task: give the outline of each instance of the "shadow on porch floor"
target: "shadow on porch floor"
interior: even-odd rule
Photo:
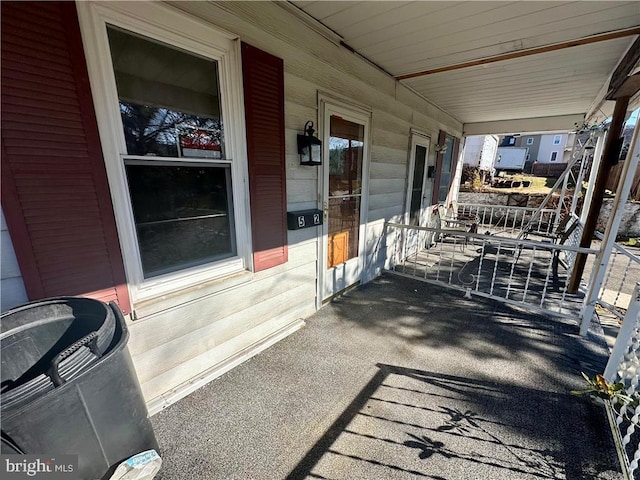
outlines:
[[[621,477],[604,410],[568,393],[582,385],[580,370],[590,374],[602,371],[606,360],[602,339],[594,334],[582,340],[574,324],[524,313],[493,301],[462,299],[460,293],[388,274],[332,302],[307,320],[306,327],[152,418],[164,459],[161,480],[202,479],[358,478],[367,479],[417,478],[436,479],[616,479]]]

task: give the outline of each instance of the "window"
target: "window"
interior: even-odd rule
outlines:
[[[532,137],[528,137],[526,141],[526,145],[532,145],[534,142],[534,138]]]
[[[560,135],[555,135],[553,141],[553,145],[560,145],[562,136]]]
[[[252,178],[245,125],[247,96],[243,90],[241,44],[236,36],[224,32],[158,2],[82,2],[77,7],[101,142],[128,288],[133,302],[156,297],[216,278],[256,268],[251,256],[257,251],[251,234],[254,230],[249,209],[249,192]],[[262,91],[265,98],[272,89],[265,87]]]
[[[231,161],[226,158],[223,135],[223,120],[220,109],[217,62],[108,25],[107,30],[127,154],[122,155],[144,279],[237,255],[233,216]]]
[[[550,162],[554,162],[557,161],[558,152],[556,151],[552,152],[551,151]]]

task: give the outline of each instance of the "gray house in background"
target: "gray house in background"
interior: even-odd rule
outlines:
[[[572,149],[575,142],[575,134],[570,132],[559,132],[548,134],[537,134],[531,135],[523,134],[515,138],[515,147],[525,147],[529,149],[529,155],[528,162],[549,163],[566,163],[569,161]]]

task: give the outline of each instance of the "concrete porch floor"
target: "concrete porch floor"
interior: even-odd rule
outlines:
[[[153,417],[163,459],[162,480],[319,478],[324,479],[613,479],[622,478],[604,409],[569,394],[569,390],[582,387],[581,370],[590,374],[603,371],[606,358],[603,338],[591,332],[587,340],[580,337],[574,324],[523,312],[493,301],[462,298],[460,293],[406,278],[386,274],[332,302],[307,320],[306,327]]]

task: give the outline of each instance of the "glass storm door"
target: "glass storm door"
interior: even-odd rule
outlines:
[[[324,175],[323,190],[325,213],[324,229],[323,290],[322,299],[327,299],[360,280],[363,262],[362,253],[364,241],[363,200],[363,169],[368,149],[367,140],[368,119],[350,115],[326,104],[324,123],[324,158],[323,165]]]
[[[412,134],[412,148],[409,163],[408,185],[405,222],[413,226],[428,226],[427,224],[429,217],[428,213],[433,186],[433,173],[429,175],[429,171],[433,172],[433,168],[429,169],[429,163],[428,154],[430,141],[428,137],[417,134]],[[425,232],[418,233],[415,231],[407,230],[407,236],[406,240],[407,244],[406,252],[412,252],[418,244],[422,244],[426,241]]]

